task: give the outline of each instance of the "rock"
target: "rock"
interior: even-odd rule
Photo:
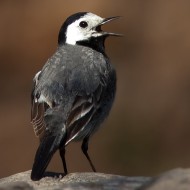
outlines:
[[[5,184],[0,186],[0,190],[34,190],[34,188],[27,183],[25,182],[20,181],[16,182],[12,182],[9,184]]]
[[[190,169],[174,169],[159,176],[154,178],[146,184],[142,186],[137,190],[190,190]]]
[[[46,177],[43,178],[39,181],[33,182],[35,181],[31,181],[30,176],[30,172],[32,171],[28,171],[20,173],[4,178],[0,179],[0,190],[59,190],[63,189],[68,190],[88,190],[86,189],[99,190],[103,189],[112,190],[134,190],[139,187],[148,182],[152,179],[148,177],[128,177],[116,175],[107,174],[99,173],[71,173],[67,175],[62,178],[61,174],[51,173],[50,172],[45,174]]]
[[[31,181],[30,176],[30,171],[20,173],[4,178],[0,179],[0,190],[62,190],[60,189],[69,190],[86,190],[90,189],[95,190],[100,190],[104,189],[109,190],[165,190],[190,190],[190,169],[176,169],[168,172],[164,173],[157,177],[128,177],[116,175],[107,174],[99,173],[71,173],[63,177],[62,178],[62,174],[47,172],[44,177],[39,181]]]

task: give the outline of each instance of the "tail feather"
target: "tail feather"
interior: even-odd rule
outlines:
[[[53,155],[59,147],[62,139],[60,136],[49,136],[51,137],[47,137],[42,140],[38,148],[35,156],[34,163],[32,169],[31,175],[31,179],[35,181],[39,180],[42,178],[45,171]]]

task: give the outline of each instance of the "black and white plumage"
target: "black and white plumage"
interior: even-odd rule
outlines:
[[[105,19],[91,13],[83,12],[74,14],[67,19],[60,30],[58,41],[58,47],[54,55],[47,61],[42,70],[38,72],[34,78],[34,84],[32,93],[31,120],[36,135],[40,140],[40,144],[36,153],[31,175],[31,180],[37,180],[41,179],[54,153],[59,149],[62,160],[65,174],[67,174],[67,169],[65,159],[65,147],[69,142],[82,140],[82,150],[89,162],[93,171],[96,171],[87,152],[89,139],[108,115],[114,99],[116,88],[116,74],[106,55],[104,47],[105,38],[111,35],[117,36],[117,34],[105,32],[101,31],[101,25],[118,17],[113,17]]]

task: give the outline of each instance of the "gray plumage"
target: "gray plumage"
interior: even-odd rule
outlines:
[[[114,99],[116,84],[116,76],[115,71],[107,58],[102,54],[87,47],[76,45],[66,45],[58,48],[56,52],[47,62],[35,80],[35,85],[33,93],[34,97],[33,104],[37,104],[34,101],[42,97],[45,98],[48,109],[43,105],[44,109],[41,116],[43,120],[39,128],[36,125],[35,132],[41,139],[48,133],[57,133],[61,130],[67,131],[67,139],[66,144],[73,139],[74,140],[80,140],[87,136],[90,136],[99,126],[108,114]],[[61,115],[55,122],[61,124],[64,129],[54,129],[54,120],[50,121],[46,118],[53,114],[57,114],[59,111]],[[78,126],[82,118],[89,113],[91,113],[86,119],[85,125]],[[33,110],[35,114],[38,110]],[[95,122],[92,118],[96,118]],[[44,104],[45,102],[40,103]],[[33,121],[34,125],[35,121]]]
[[[35,76],[31,99],[32,100],[31,113],[31,121],[36,135],[40,140],[40,144],[36,153],[32,169],[31,176],[32,181],[41,179],[54,153],[59,150],[62,161],[65,174],[67,174],[67,168],[65,158],[65,148],[69,142],[82,140],[82,150],[89,162],[94,173],[96,170],[88,154],[88,142],[93,133],[98,129],[100,125],[109,113],[114,99],[116,88],[116,73],[107,56],[104,49],[104,41],[109,36],[117,36],[117,34],[105,32],[101,31],[101,25],[117,18],[113,17],[105,19],[91,13],[82,12],[74,14],[67,19],[61,28],[58,41],[58,47],[55,53],[47,62],[42,69]]]

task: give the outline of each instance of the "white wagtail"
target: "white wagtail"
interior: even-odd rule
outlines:
[[[81,147],[84,154],[88,160],[94,172],[96,171],[87,152],[89,139],[92,135],[99,127],[109,113],[113,103],[116,90],[116,73],[105,52],[105,48],[104,44],[105,40],[108,36],[121,36],[118,34],[102,31],[101,26],[110,21],[117,19],[119,17],[102,18],[94,14],[87,12],[81,12],[73,15],[66,19],[60,30],[58,38],[58,47],[56,51],[39,72],[34,76],[34,84],[32,92],[31,121],[36,135],[41,141],[36,153],[31,174],[31,180],[37,180],[41,179],[54,153],[59,149],[60,154],[63,164],[65,174],[67,174],[67,170],[65,158],[65,147],[72,141],[83,141]]]

